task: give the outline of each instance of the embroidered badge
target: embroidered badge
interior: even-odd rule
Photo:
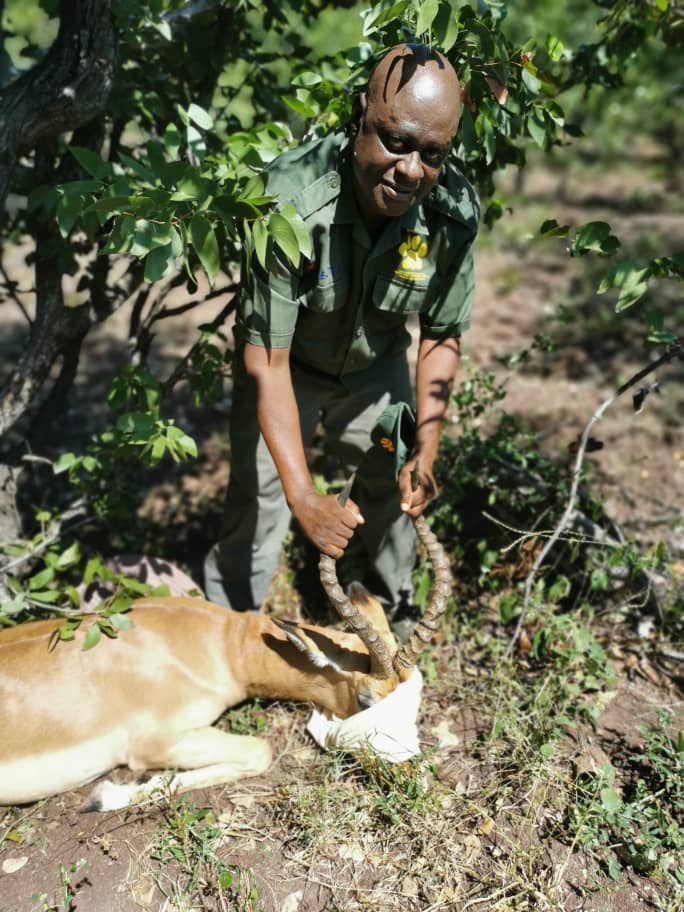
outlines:
[[[390,453],[394,453],[395,448],[393,443],[391,439],[387,437],[382,437],[379,441],[380,445],[387,451]]]
[[[427,274],[422,271],[423,259],[428,253],[428,243],[418,234],[409,234],[407,240],[401,243],[398,249],[401,259],[400,267],[394,270],[394,274],[399,278],[410,281],[423,281],[427,280]]]

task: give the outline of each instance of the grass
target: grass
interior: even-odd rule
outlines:
[[[150,849],[150,858],[157,864],[155,877],[158,888],[172,908],[179,912],[194,912],[198,909],[236,910],[255,912],[260,909],[258,885],[253,871],[227,865],[222,859],[219,851],[226,840],[225,826],[212,810],[198,807],[192,800],[171,798],[166,807],[154,841]]]
[[[562,910],[578,907],[608,911],[614,894],[627,880],[638,876],[659,912],[673,912],[682,889],[681,875],[684,847],[675,817],[681,813],[681,746],[671,715],[656,717],[643,732],[643,747],[628,754],[618,738],[611,761],[624,779],[609,786],[603,770],[587,771],[587,745],[597,740],[593,722],[613,695],[616,679],[591,616],[559,616],[540,621],[531,651],[512,660],[501,660],[503,638],[490,635],[498,623],[490,610],[467,619],[455,616],[450,639],[425,656],[423,663],[438,673],[426,688],[422,729],[429,744],[420,759],[392,766],[365,755],[321,754],[304,745],[301,734],[302,709],[285,705],[267,710],[296,732],[288,751],[271,775],[273,787],[266,802],[233,807],[231,821],[238,838],[231,842],[227,870],[246,853],[258,828],[262,856],[268,849],[287,870],[287,876],[323,890],[329,910],[393,909]],[[158,855],[160,865],[183,866],[186,888],[196,892],[202,877],[220,878],[221,865],[207,866],[207,857],[222,856],[216,820],[180,808],[163,823],[165,854]],[[652,860],[645,869],[636,854],[619,850],[636,818],[644,819],[644,807],[650,807],[648,837]],[[453,733],[447,744],[440,744],[436,731]],[[626,786],[638,773],[645,786]],[[479,647],[473,648],[475,628],[481,633]],[[467,653],[454,645],[457,640],[469,644]]]

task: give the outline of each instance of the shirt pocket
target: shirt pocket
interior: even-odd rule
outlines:
[[[344,307],[347,302],[349,291],[349,287],[347,279],[342,277],[335,280],[317,283],[303,293],[300,297],[300,302],[305,308],[314,312],[325,313],[336,311]]]
[[[373,287],[372,298],[374,307],[381,311],[399,314],[419,313],[428,309],[433,296],[428,285],[410,282],[400,282],[378,274]]]

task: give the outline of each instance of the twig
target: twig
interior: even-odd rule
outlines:
[[[64,524],[70,520],[83,514],[85,507],[84,499],[79,499],[57,518],[49,524],[45,537],[35,547],[5,564],[0,564],[0,573],[5,575],[17,567],[42,555],[61,535]],[[70,531],[95,520],[93,517],[85,517],[71,526]]]
[[[502,555],[509,552],[527,540],[534,538],[548,538],[554,533],[554,529],[532,530],[519,529],[504,522],[483,510],[482,516],[505,530],[519,535],[516,539],[501,550]],[[620,547],[624,542],[604,537],[600,538],[587,536],[572,531],[561,535],[562,540],[570,543],[585,544],[609,547]],[[576,511],[570,519],[582,516]],[[605,532],[599,527],[599,531]]]
[[[171,373],[160,385],[162,395],[168,395],[178,382],[186,376],[187,367],[195,353],[200,349],[201,341],[194,343],[188,351],[178,363]],[[232,298],[222,309],[220,312],[207,326],[209,332],[215,332],[221,326],[228,316],[235,309],[235,302]]]
[[[511,654],[519,638],[529,607],[534,582],[538,571],[551,549],[565,531],[571,520],[575,507],[583,462],[590,433],[594,425],[616,400],[645,377],[664,364],[684,355],[684,347],[680,343],[635,374],[618,388],[616,392],[602,403],[594,413],[583,430],[574,465],[570,493],[566,507],[552,534],[538,554],[526,579],[524,601],[514,634],[505,653],[505,658]]]
[[[25,319],[29,327],[33,326],[33,322],[17,293],[17,283],[11,279],[3,263],[0,263],[0,273],[3,277],[5,286],[10,295]],[[35,289],[31,289],[31,293],[35,293]]]

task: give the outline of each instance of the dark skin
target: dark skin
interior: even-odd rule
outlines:
[[[461,110],[460,84],[450,64],[439,54],[415,67],[415,52],[403,44],[389,51],[371,75],[366,95],[360,97],[351,126],[352,133],[354,190],[358,206],[370,234],[378,235],[389,218],[397,217],[426,197],[435,185],[457,129]],[[244,365],[257,391],[257,417],[262,434],[277,467],[288,505],[306,535],[320,551],[336,559],[341,557],[357,526],[364,521],[356,504],[350,498],[342,508],[334,495],[317,495],[307,464],[289,366],[290,348],[271,349],[247,343],[244,350]],[[459,363],[459,340],[455,338],[436,340],[420,338],[416,374],[417,438],[414,452],[401,471],[398,484],[401,509],[413,517],[420,515],[437,492],[433,471],[439,443],[440,428],[448,406],[449,395]],[[418,484],[414,490],[411,473],[417,474]]]

